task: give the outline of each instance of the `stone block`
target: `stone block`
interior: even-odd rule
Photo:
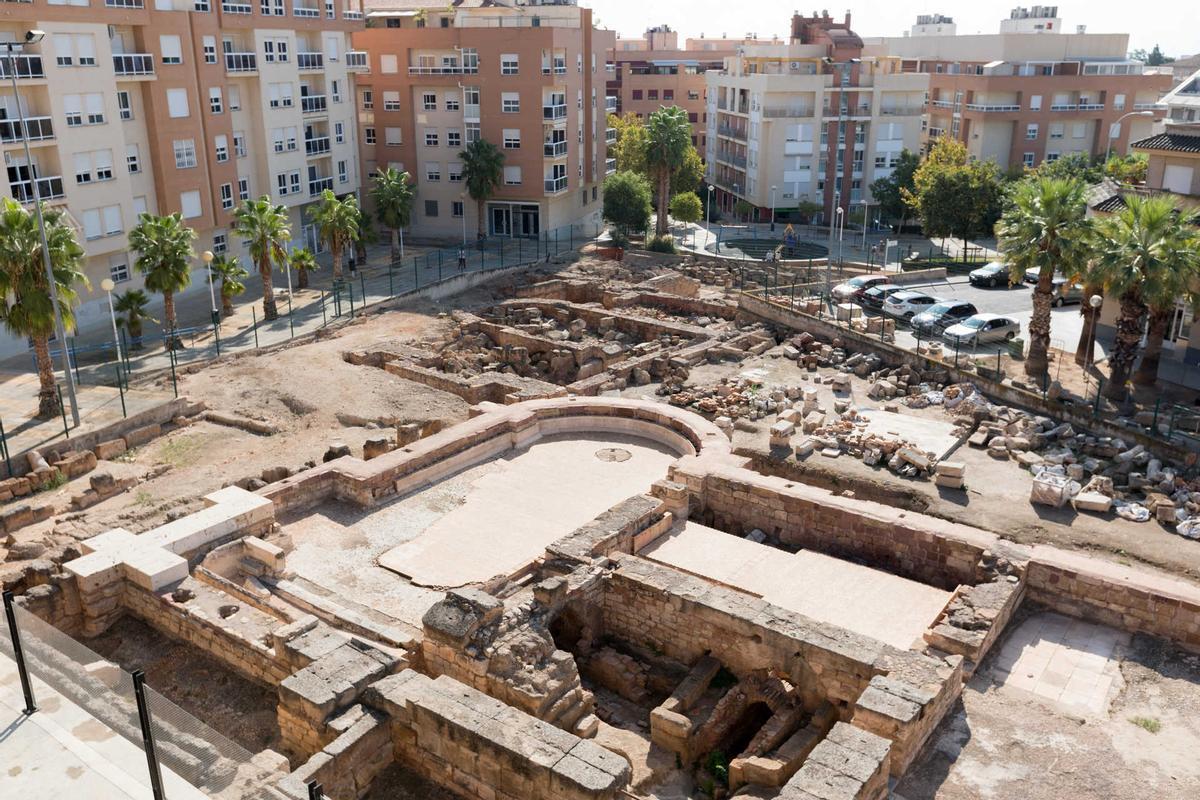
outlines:
[[[964,478],[960,475],[949,475],[937,474],[934,479],[937,486],[946,488],[959,489],[963,488],[964,484]]]
[[[127,448],[133,448],[146,444],[161,435],[161,426],[157,424],[154,424],[135,429],[129,432],[123,437]]]
[[[937,475],[962,477],[965,472],[965,466],[964,462],[945,461],[937,463],[936,470]]]
[[[1098,492],[1082,492],[1073,498],[1072,503],[1076,511],[1086,511],[1100,513],[1106,513],[1110,511],[1112,503],[1112,498]]]

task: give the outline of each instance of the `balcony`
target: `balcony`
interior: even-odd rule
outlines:
[[[347,70],[358,71],[365,71],[369,69],[368,54],[364,51],[347,51],[345,54],[345,65]],[[349,19],[349,15],[345,18]]]
[[[56,200],[65,197],[62,176],[48,176],[37,179],[37,190],[42,201]],[[26,204],[33,203],[35,199],[33,181],[29,180],[10,182],[10,188],[12,192],[12,196],[20,202]]]
[[[567,107],[564,103],[563,105],[543,105],[543,120],[558,120],[567,118]]]
[[[316,197],[326,190],[332,190],[334,184],[332,176],[327,177],[322,177],[315,179],[309,180],[309,191],[310,197]]]
[[[555,159],[566,157],[568,153],[568,144],[564,139],[563,141],[547,142],[544,143],[544,157]]]
[[[311,19],[320,18],[321,13],[320,8],[303,6],[298,4],[298,3],[293,5],[293,16],[300,18],[309,18]]]
[[[248,15],[252,14],[252,6],[248,3],[222,2],[221,6],[222,12],[227,14]]]
[[[326,95],[308,95],[301,97],[301,109],[303,114],[312,114],[325,113],[327,108]]]
[[[929,105],[939,108],[949,109],[953,108],[954,103],[948,100],[932,99],[928,101]]]
[[[566,191],[568,187],[568,177],[564,175],[560,177],[544,179],[545,194],[550,195],[555,195],[560,194]]]
[[[606,169],[605,174],[608,175],[615,173],[617,168],[617,160],[614,158],[606,159]]]
[[[789,107],[764,107],[762,112],[763,118],[804,118],[813,116],[813,106],[791,106]]]
[[[746,141],[746,131],[729,127],[731,126],[720,125],[717,130],[719,135],[727,138],[731,138],[743,141]]]
[[[305,52],[301,51],[296,53],[297,59],[297,68],[300,70],[320,70],[324,68],[324,57],[322,53],[318,52]]]
[[[930,127],[928,130],[928,136],[931,138],[935,138],[943,136],[946,132],[945,128],[935,127]]]
[[[364,17],[363,12],[356,10],[347,9],[343,11],[343,18],[346,20],[362,20]]]
[[[144,4],[143,0],[105,0],[104,6],[112,8],[120,8],[139,9],[144,8]]]
[[[966,103],[966,110],[988,113],[1008,113],[1020,111],[1020,105],[1002,104]]]
[[[1093,111],[1104,110],[1105,106],[1103,103],[1080,103],[1077,108],[1082,111]]]
[[[917,116],[923,114],[923,109],[919,107],[905,106],[900,107],[884,107],[879,109],[880,116]]]
[[[1066,103],[1064,104],[1055,104],[1051,105],[1050,109],[1052,112],[1071,111],[1077,110],[1078,105],[1073,103]]]
[[[324,155],[330,153],[330,139],[328,135],[305,139],[305,150],[307,156],[312,157]]]
[[[152,54],[113,54],[114,71],[119,76],[154,76],[154,62]]]
[[[441,66],[410,66],[407,73],[412,76],[422,75],[427,76],[450,75],[478,74],[478,66],[446,65]]]
[[[605,134],[605,138],[606,144],[615,144],[617,141],[617,130],[614,128],[606,128]]]
[[[11,79],[14,72],[17,79],[45,78],[41,55],[23,54],[12,56],[12,63],[7,55],[0,59],[0,78]]]
[[[716,155],[717,160],[745,169],[747,162],[747,157],[741,156],[726,152],[718,151]]]
[[[225,68],[227,73],[249,73],[257,71],[257,58],[255,53],[251,52],[229,52],[225,54]]]
[[[1162,107],[1156,102],[1144,102],[1142,103],[1133,103],[1133,110],[1158,110]]]
[[[618,98],[615,96],[606,96],[606,110],[610,112],[616,112],[618,107]]]
[[[52,118],[48,116],[40,117],[26,117],[24,128],[25,136],[22,136],[22,129],[20,121],[15,119],[0,120],[0,143],[14,143],[26,140],[32,142],[53,139],[54,135]]]

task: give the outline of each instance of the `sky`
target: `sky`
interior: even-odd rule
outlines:
[[[960,33],[998,33],[1000,19],[1007,18],[1012,7],[1047,3],[1024,0],[974,0],[967,2],[916,0],[864,0],[850,4],[809,3],[801,6],[802,0],[672,0],[579,0],[579,5],[594,8],[601,25],[625,35],[639,35],[649,26],[664,24],[681,33],[681,39],[702,34],[738,36],[754,32],[762,39],[778,33],[782,39],[788,35],[792,10],[808,14],[826,7],[835,18],[843,17],[847,8],[852,12],[852,28],[862,36],[900,35],[910,28],[919,14],[939,13],[953,17]],[[1194,0],[1092,0],[1088,2],[1077,1],[1058,5],[1065,31],[1074,32],[1076,25],[1085,24],[1091,33],[1129,33],[1131,49],[1150,49],[1157,43],[1169,57],[1200,52],[1200,30],[1182,18],[1195,13]]]

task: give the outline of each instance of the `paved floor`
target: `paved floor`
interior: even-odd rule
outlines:
[[[872,406],[865,408],[863,415],[867,420],[867,431],[883,436],[905,440],[924,450],[934,453],[940,458],[960,440],[953,432],[954,427],[949,421],[886,411]]]
[[[641,550],[640,555],[752,593],[773,604],[904,649],[909,649],[933,622],[950,599],[950,593],[882,571],[805,550],[793,554],[694,523],[689,522]]]
[[[125,739],[40,681],[33,681],[39,711],[26,717],[15,663],[7,656],[0,652],[0,798],[79,798],[83,800],[146,800],[151,794],[145,755],[139,747]],[[172,800],[203,800],[204,794],[164,767],[165,794]]]
[[[1053,613],[1042,613],[1030,617],[1009,633],[992,665],[1003,687],[1030,693],[1063,706],[1073,712],[1106,716],[1110,698],[1122,687],[1118,656],[1130,643],[1130,635],[1124,632]]]

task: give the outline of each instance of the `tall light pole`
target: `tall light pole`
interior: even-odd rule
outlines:
[[[841,139],[844,121],[844,113],[847,107],[844,101],[845,87],[841,84],[845,82],[845,69],[854,64],[860,63],[860,59],[852,58],[844,62],[837,62],[831,57],[826,56],[822,60],[825,65],[838,68],[836,74],[842,79],[837,81],[838,95],[838,122],[834,140],[835,156],[834,160],[835,168],[835,181],[833,197],[836,214],[843,214],[840,203],[840,187],[837,176],[837,156],[845,146]],[[827,296],[831,297],[831,279],[834,227],[835,217],[831,215],[829,221],[830,225],[827,252],[826,289]]]
[[[838,230],[838,257],[839,267],[841,267],[843,260],[843,251],[844,231],[846,214],[841,206],[837,207]]]
[[[869,209],[871,204],[869,200],[865,199],[861,201],[863,206],[863,243],[862,247],[865,254],[867,247],[867,239],[868,223]]]
[[[56,335],[60,343],[60,355],[67,388],[73,424],[78,428],[80,421],[74,378],[71,367],[66,337],[48,245],[38,177],[35,173],[29,145],[28,131],[17,85],[17,74],[14,50],[39,43],[46,36],[42,30],[30,30],[25,33],[23,42],[4,42],[7,52],[7,61],[23,144],[27,170],[29,174],[41,242],[43,264],[46,274],[53,313]]]
[[[776,210],[775,200],[777,187],[773,184],[771,187],[771,212],[770,231],[775,232]]]
[[[467,245],[466,232],[466,218],[465,214],[466,202],[466,191],[460,193],[460,201],[462,208],[462,212],[461,216],[462,222],[462,247],[465,251]]]
[[[206,267],[210,293],[211,317],[214,327],[219,324],[219,313],[215,297],[214,278],[212,267],[212,263],[214,256],[211,250],[206,250],[201,253],[201,258]],[[289,298],[290,296],[290,284],[289,286]]]
[[[116,320],[115,311],[112,296],[112,292],[115,287],[114,281],[110,278],[104,278],[101,282],[101,287],[107,294],[107,298],[109,307],[116,354],[119,374],[122,359],[122,355]]]
[[[714,186],[710,182],[707,189],[706,220],[706,247],[708,243],[711,235],[711,210],[713,199]]]
[[[1120,123],[1127,118],[1134,117],[1154,117],[1154,111],[1145,110],[1143,111],[1135,111],[1124,114],[1111,124],[1108,133],[1108,144],[1105,159],[1106,164],[1111,156],[1113,141],[1120,132],[1114,134],[1114,131],[1119,128]]]

